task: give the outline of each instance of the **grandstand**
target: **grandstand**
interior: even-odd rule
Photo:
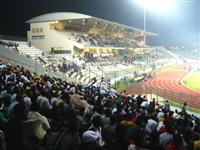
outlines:
[[[28,41],[32,44],[46,52],[52,52],[57,53],[61,52],[71,54],[73,55],[75,47],[79,49],[94,48],[102,47],[113,48],[119,47],[124,48],[130,47],[131,48],[139,46],[139,41],[136,40],[140,37],[144,35],[148,36],[152,36],[157,35],[149,32],[145,32],[142,30],[116,23],[101,19],[95,17],[77,13],[65,12],[58,12],[56,13],[51,13],[42,15],[31,19],[26,22],[30,24],[30,29],[27,33],[28,37]]]
[[[43,52],[49,58],[42,58],[49,64],[56,64],[56,66],[63,66],[63,58],[72,63],[74,61],[72,57],[80,57],[85,59],[85,61],[96,62],[98,66],[102,66],[97,62],[103,61],[111,61],[107,58],[110,58],[117,63],[118,63],[127,57],[132,60],[132,55],[138,51],[145,51],[145,47],[149,47],[147,45],[143,45],[141,40],[144,35],[149,36],[155,36],[156,34],[149,32],[144,32],[143,30],[105,20],[95,17],[77,13],[67,12],[58,12],[56,13],[51,13],[42,15],[31,19],[26,22],[30,24],[30,29],[27,33],[29,43],[42,50]],[[97,66],[87,65],[92,67],[88,70],[86,70],[79,65],[78,70],[76,66],[76,71],[70,73],[66,76],[72,76],[76,78],[76,81],[80,81],[86,83],[90,80],[89,74],[93,74],[93,76],[97,76],[98,80],[99,81],[95,84],[100,83],[100,79],[102,75],[102,70],[105,70],[101,67],[97,67],[99,69],[94,74],[90,70],[96,70],[96,67]],[[80,65],[80,61],[75,61],[78,62]],[[64,65],[65,67],[70,64]]]
[[[6,47],[0,45],[0,56],[1,60],[3,60],[11,62],[13,64],[18,64],[27,68],[31,70],[32,71],[34,71],[40,73],[45,73],[45,69],[41,64],[34,60],[29,57],[22,55],[18,52],[15,50],[11,50],[10,48],[6,48]]]
[[[156,34],[149,32],[145,32],[139,29],[112,22],[91,16],[77,13],[65,12],[59,12],[55,13],[51,13],[42,15],[31,19],[26,22],[30,24],[30,29],[27,33],[27,41],[23,42],[14,40],[12,42],[17,44],[17,51],[26,57],[30,57],[31,59],[40,63],[45,68],[46,72],[72,81],[77,83],[80,82],[86,84],[95,76],[97,81],[94,85],[98,86],[101,85],[101,78],[106,78],[106,80],[110,80],[111,84],[125,77],[133,77],[133,72],[137,72],[137,79],[145,78],[146,74],[151,74],[154,69],[158,70],[160,68],[165,65],[166,66],[174,62],[173,58],[177,58],[177,55],[161,47],[151,47],[147,45],[143,45],[141,40],[144,35],[149,36],[155,36]]]
[[[37,48],[32,45],[28,45],[30,44],[26,42],[28,41],[17,41],[11,40],[13,41],[7,40],[6,41],[4,37],[3,36],[1,42],[0,40],[1,44],[1,45],[5,45],[6,47],[6,45],[11,49],[15,49],[21,54],[31,58],[36,59],[36,57],[41,57],[42,55],[42,50],[41,50]],[[11,44],[12,42],[13,44],[13,45]],[[10,44],[12,45],[9,45]]]

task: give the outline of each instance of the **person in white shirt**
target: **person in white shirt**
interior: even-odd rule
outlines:
[[[24,131],[27,137],[30,137],[31,136],[36,140],[40,142],[42,142],[44,139],[48,131],[49,129],[50,131],[50,125],[46,117],[42,115],[38,112],[37,111],[39,107],[38,104],[34,103],[36,104],[32,104],[31,109],[32,107],[32,110],[28,112],[28,116],[24,122]]]

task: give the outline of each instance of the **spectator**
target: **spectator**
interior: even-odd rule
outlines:
[[[98,135],[99,139],[99,144],[101,147],[104,146],[105,143],[104,142],[102,138],[102,120],[100,116],[98,115],[97,115],[93,117],[92,122],[93,123],[89,128],[89,130],[93,131]]]
[[[46,142],[45,139],[49,137],[46,137],[51,135],[48,135],[48,133],[50,130],[50,125],[46,117],[41,115],[38,111],[39,106],[36,106],[39,104],[34,103],[31,107],[31,111],[28,112],[28,116],[27,117],[24,121],[24,130],[27,137],[31,137],[37,142],[41,144]]]
[[[116,136],[111,145],[111,146],[110,150],[127,150],[128,148],[128,141],[126,129],[123,125],[117,125],[115,130],[116,134]]]
[[[82,135],[82,143],[79,150],[100,150],[102,149],[99,144],[99,136],[93,131],[87,130],[89,131],[85,131]]]
[[[166,148],[170,143],[171,145],[173,141],[172,128],[171,126],[167,126],[165,127],[166,131],[164,133],[160,134],[159,140],[160,142],[160,146],[161,144],[162,148]]]
[[[166,149],[167,150],[184,150],[183,141],[183,140],[180,134],[174,134],[173,137],[173,143],[168,145]]]
[[[167,99],[164,103],[164,110],[165,112],[169,112],[170,110],[170,104],[168,100]]]
[[[62,139],[61,139],[59,148],[61,149],[59,150],[68,150],[66,149],[73,150],[78,150],[80,146],[81,142],[81,138],[79,136],[79,124],[78,119],[74,118],[72,119],[68,122],[67,127],[68,127],[67,134],[66,133]],[[85,136],[83,139],[86,138]]]
[[[26,108],[24,103],[19,103],[15,105],[13,109],[13,117],[6,123],[4,132],[6,137],[6,146],[7,150],[22,150],[22,149],[26,150],[25,141],[24,135],[23,122],[27,116]]]
[[[186,112],[186,109],[187,103],[185,101],[182,107],[182,111],[185,115]]]
[[[0,130],[0,149],[2,150],[6,150],[6,146],[5,137],[4,133]]]

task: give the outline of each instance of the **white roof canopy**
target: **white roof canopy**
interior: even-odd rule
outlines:
[[[56,21],[63,20],[78,19],[82,19],[93,18],[90,16],[86,15],[77,13],[67,12],[58,12],[54,13],[50,13],[38,16],[31,19],[25,22],[27,23],[31,23],[46,22]]]

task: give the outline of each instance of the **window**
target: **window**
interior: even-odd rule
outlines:
[[[35,28],[32,28],[32,33],[35,33]]]
[[[43,33],[43,28],[40,28],[40,33]]]
[[[38,35],[36,36],[32,36],[32,40],[36,40],[45,39],[45,36],[43,35]]]
[[[36,28],[36,33],[39,33],[39,28]]]

